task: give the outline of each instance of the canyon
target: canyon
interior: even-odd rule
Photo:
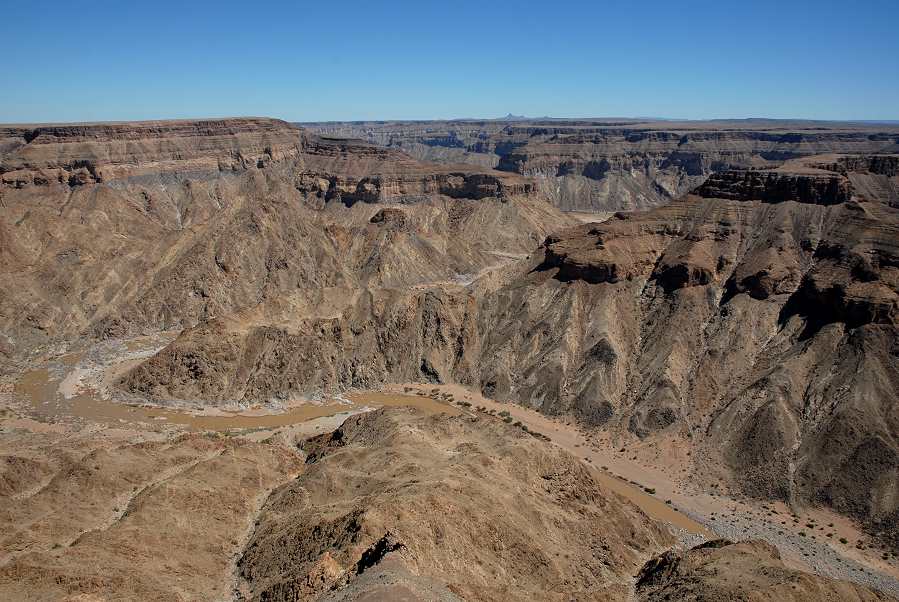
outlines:
[[[321,134],[366,140],[384,147],[400,149],[419,159],[452,163],[462,162],[536,177],[542,191],[555,205],[567,211],[609,211],[647,209],[667,203],[692,190],[713,173],[730,169],[773,168],[791,159],[826,153],[899,153],[899,128],[894,124],[875,124],[755,119],[741,120],[694,121],[618,119],[538,119],[514,118],[510,120],[389,121],[306,123],[300,125]]]
[[[6,539],[0,549],[0,591],[12,599],[55,600],[143,599],[322,600],[379,599],[702,599],[885,600],[899,594],[899,500],[897,304],[899,300],[899,129],[889,126],[803,122],[670,122],[575,120],[338,123],[294,125],[267,117],[206,120],[0,127],[0,493]],[[680,484],[727,505],[740,501],[795,516],[827,511],[859,533],[858,547],[819,542],[864,568],[851,572],[780,554],[773,542],[724,540],[683,489],[668,510],[702,518],[702,527],[680,528],[648,510],[656,489],[612,476],[633,454],[652,456]],[[306,420],[237,428],[174,424],[174,415],[223,418],[272,416],[315,407]],[[71,380],[129,414],[111,420],[51,413],[80,399],[68,387]],[[38,370],[52,381],[45,398],[24,395]],[[619,463],[593,466],[582,445]]]

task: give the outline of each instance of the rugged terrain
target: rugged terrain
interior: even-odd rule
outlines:
[[[365,600],[388,599],[429,600],[657,600],[673,592],[728,593],[732,599],[820,599],[889,600],[867,588],[785,568],[774,549],[756,541],[707,549],[712,551],[665,552],[675,541],[668,529],[601,484],[596,472],[550,443],[490,417],[429,415],[408,407],[355,415],[334,432],[303,440],[276,432],[265,437],[183,434],[159,428],[141,431],[97,427],[45,426],[5,420],[0,435],[0,494],[4,539],[0,547],[0,595],[9,600]],[[771,592],[791,594],[792,598],[771,597]]]
[[[470,120],[406,122],[334,122],[303,124],[311,130],[325,134],[359,138],[387,147],[401,149],[416,157],[433,161],[464,162],[537,177],[545,194],[563,210],[592,211],[645,209],[667,203],[693,189],[713,173],[735,168],[773,168],[790,159],[825,153],[879,153],[899,151],[899,128],[893,125],[764,120],[700,121],[545,119],[521,119],[512,120]]]
[[[291,600],[330,596],[338,600],[377,593],[381,599],[396,599],[404,594],[411,599],[529,600],[534,599],[625,599],[642,558],[673,543],[672,537],[632,506],[603,489],[584,466],[561,451],[517,429],[494,420],[434,416],[423,420],[415,410],[398,410],[351,417],[337,431],[306,443],[306,471],[297,479],[275,491],[265,505],[238,566],[247,597],[256,600]],[[347,590],[331,595],[338,586]]]
[[[320,139],[274,119],[236,119],[219,121],[2,128],[0,231],[2,260],[0,308],[1,346],[6,355],[73,335],[110,336],[195,325],[199,320],[251,309],[271,298],[298,308],[289,318],[333,313],[343,297],[359,296],[365,289],[450,279],[502,262],[507,254],[530,251],[548,232],[572,222],[533,194],[533,181],[510,174],[418,162],[401,153],[364,144]]]
[[[897,477],[895,398],[899,377],[895,358],[898,248],[895,155],[870,158],[819,155],[767,171],[731,171],[716,175],[691,195],[651,212],[617,215],[606,223],[581,225],[550,236],[532,257],[471,284],[372,292],[356,298],[335,316],[294,325],[253,325],[216,319],[187,330],[163,352],[129,374],[124,383],[130,390],[164,399],[272,398],[318,389],[379,386],[393,381],[457,382],[477,389],[489,397],[521,403],[551,415],[569,414],[584,424],[644,438],[675,437],[714,460],[697,468],[696,477],[710,484],[720,480],[751,495],[802,504],[823,504],[866,521],[871,531],[895,539],[897,508],[891,492]]]
[[[40,432],[4,428],[0,440],[2,458],[0,516],[4,534],[0,546],[0,598],[7,600],[191,600],[231,598],[233,560],[252,524],[252,517],[270,489],[295,476],[302,468],[302,458],[283,446],[235,440],[216,435],[172,435],[96,429],[74,430],[61,427]]]
[[[646,564],[639,575],[636,587],[638,599],[650,602],[666,600],[699,601],[725,600],[784,601],[818,600],[822,602],[854,602],[886,600],[886,596],[849,583],[813,577],[807,574],[790,570],[784,565],[776,548],[763,542],[747,541],[736,543],[725,540],[713,540],[685,552],[668,552]]]
[[[796,158],[767,159],[752,170],[722,164],[696,178],[692,192],[653,210],[614,214],[607,221],[579,224],[535,178],[482,166],[422,162],[394,148],[311,133],[276,120],[252,119],[0,128],[0,379],[7,498],[0,586],[11,594],[25,586],[35,599],[86,596],[163,599],[238,595],[251,599],[349,599],[397,595],[442,599],[563,597],[567,599],[749,595],[734,582],[747,579],[775,598],[789,588],[796,599],[875,595],[863,588],[794,572],[763,544],[728,545],[665,555],[634,590],[633,579],[642,565],[676,542],[667,529],[610,492],[599,474],[528,431],[477,412],[454,418],[428,418],[404,409],[352,418],[334,433],[305,443],[286,435],[232,438],[160,428],[132,432],[54,425],[22,428],[22,375],[44,359],[66,364],[77,344],[127,348],[134,336],[169,331],[164,344],[95,376],[118,399],[220,412],[225,407],[264,412],[398,383],[452,384],[580,426],[587,441],[602,437],[610,458],[654,448],[655,458],[691,458],[679,467],[698,489],[804,509],[827,508],[850,518],[895,551],[899,538],[896,328],[899,256],[899,154],[832,153],[801,135]],[[843,132],[845,144],[895,144],[886,134]],[[182,542],[206,540],[201,553],[187,554]],[[125,582],[132,559],[147,570]],[[42,403],[59,405],[62,383]]]

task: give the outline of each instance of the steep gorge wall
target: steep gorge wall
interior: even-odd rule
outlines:
[[[800,503],[820,503],[854,516],[899,542],[899,512],[890,490],[899,477],[899,453],[895,401],[899,388],[897,309],[899,305],[899,213],[889,203],[856,195],[856,186],[865,182],[868,190],[897,185],[895,177],[867,172],[831,173],[850,198],[828,197],[830,188],[818,189],[821,174],[800,165],[777,172],[776,181],[789,180],[790,197],[750,199],[770,189],[780,194],[784,186],[758,187],[754,176],[723,174],[716,185],[648,213],[620,213],[606,223],[581,225],[551,234],[539,249],[500,278],[477,281],[472,286],[362,296],[333,317],[273,330],[262,325],[250,331],[216,322],[191,329],[125,379],[127,389],[157,398],[268,399],[347,387],[371,387],[387,382],[459,382],[498,399],[518,402],[551,415],[573,415],[580,423],[642,438],[672,437],[694,448],[696,479],[712,483],[723,477],[748,494]],[[716,197],[718,189],[730,191],[735,198]]]
[[[899,130],[892,126],[872,126],[818,122],[741,121],[733,122],[690,122],[586,120],[482,121],[462,120],[446,122],[363,122],[307,124],[313,131],[363,139],[382,146],[401,149],[425,159],[495,166],[501,170],[539,177],[543,191],[563,210],[602,211],[645,209],[667,203],[700,185],[710,174],[728,169],[773,168],[790,159],[826,153],[886,153],[899,151]]]

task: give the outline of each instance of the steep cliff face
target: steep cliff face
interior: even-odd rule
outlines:
[[[383,146],[399,148],[424,159],[494,166],[501,170],[537,176],[545,194],[564,210],[596,211],[645,209],[667,203],[700,185],[710,174],[729,169],[773,168],[790,159],[825,153],[885,153],[899,151],[899,129],[890,126],[870,127],[853,124],[771,121],[674,122],[621,120],[526,120],[518,121],[386,122],[330,123],[308,124],[313,131],[362,138]]]
[[[501,198],[536,193],[536,182],[490,170],[479,170],[471,166],[446,166],[418,162],[401,152],[351,140],[315,138],[307,145],[303,159],[303,168],[299,174],[298,189],[303,192],[312,193],[326,200],[338,200],[348,205],[358,202],[372,203],[382,201],[409,202],[435,195],[472,199]]]
[[[831,205],[847,202],[852,197],[852,188],[847,177],[833,173],[815,174],[795,174],[776,171],[737,171],[730,170],[712,174],[697,191],[698,195],[705,197],[747,201],[756,200],[771,203],[777,203],[788,201],[824,205]]]
[[[284,121],[260,118],[235,118],[218,120],[112,123],[108,124],[17,126],[0,127],[0,174],[3,186],[47,185],[54,183],[76,185],[113,181],[144,175],[155,176],[166,173],[199,174],[241,170],[271,162],[294,158],[299,154],[302,144],[300,131]]]
[[[774,198],[756,198],[771,188],[758,186],[757,173],[715,177],[721,185],[700,187],[702,195],[727,190],[731,198],[690,196],[649,213],[620,215],[605,223],[584,225],[549,237],[540,256],[515,281],[486,298],[480,311],[482,355],[496,359],[482,368],[478,379],[483,390],[497,397],[514,399],[550,413],[573,413],[586,423],[630,431],[639,437],[676,436],[728,465],[735,485],[751,495],[825,504],[868,521],[869,528],[897,536],[897,507],[891,492],[899,472],[895,399],[899,390],[897,308],[899,301],[899,212],[886,200],[857,195],[858,190],[895,190],[897,178],[865,171],[823,176],[806,165],[794,165],[795,173],[777,173]],[[822,179],[837,181],[850,198],[842,202],[817,188]]]

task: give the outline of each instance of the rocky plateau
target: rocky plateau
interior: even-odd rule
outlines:
[[[390,122],[332,122],[301,124],[321,134],[358,138],[386,147],[401,149],[420,159],[454,163],[463,162],[536,177],[544,193],[557,206],[568,211],[608,211],[646,209],[665,204],[692,190],[712,174],[730,169],[773,168],[788,160],[825,153],[899,153],[899,128],[893,125],[797,121],[757,120],[707,121],[543,119]]]

